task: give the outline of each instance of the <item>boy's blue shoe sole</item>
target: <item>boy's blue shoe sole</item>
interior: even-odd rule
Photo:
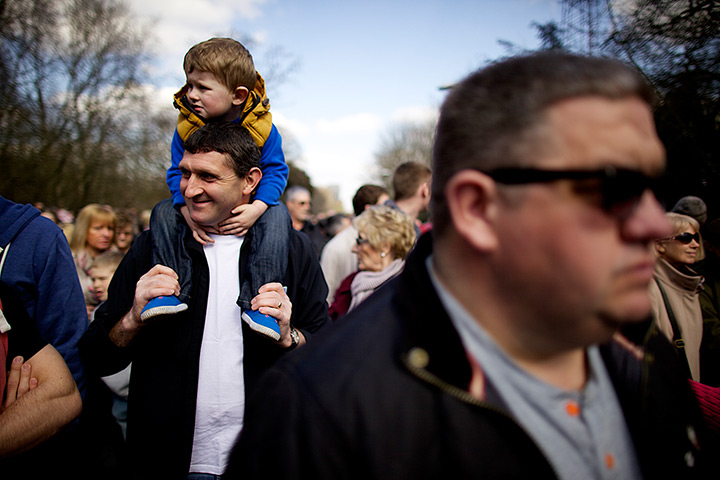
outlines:
[[[281,335],[280,328],[276,320],[271,316],[263,314],[258,311],[257,310],[247,310],[243,310],[242,314],[242,318],[248,325],[251,329],[276,341],[280,339]]]
[[[188,305],[179,301],[178,297],[172,296],[159,296],[149,301],[143,309],[141,313],[141,320],[143,321],[159,315],[173,314],[181,312],[188,309]]]

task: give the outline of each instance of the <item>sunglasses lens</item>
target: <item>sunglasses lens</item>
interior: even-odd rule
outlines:
[[[638,204],[645,190],[651,187],[649,178],[639,172],[624,170],[620,170],[615,175],[604,178],[603,187],[604,208],[609,212],[621,216],[629,214]]]
[[[674,239],[683,244],[688,244],[692,242],[694,240],[699,243],[699,237],[698,233],[692,234],[685,232],[685,233],[675,236]]]

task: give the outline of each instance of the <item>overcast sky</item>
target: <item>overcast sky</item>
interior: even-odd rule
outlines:
[[[383,0],[129,0],[133,13],[152,23],[153,42],[156,58],[149,80],[158,88],[158,100],[172,109],[171,95],[184,83],[182,60],[184,54],[193,44],[218,35],[252,39],[251,52],[260,73],[277,59],[296,66],[284,83],[266,85],[271,103],[274,123],[294,136],[303,151],[301,165],[316,186],[338,186],[344,207],[351,212],[350,199],[360,185],[374,181],[376,153],[386,130],[401,121],[419,120],[435,114],[444,96],[438,87],[455,82],[487,61],[508,53],[497,41],[506,40],[524,48],[536,48],[538,41],[532,24],[560,19],[560,5],[553,0],[423,0],[407,1]],[[278,48],[284,52],[280,57],[268,53]]]

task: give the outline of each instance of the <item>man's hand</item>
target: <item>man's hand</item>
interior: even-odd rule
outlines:
[[[194,222],[190,216],[188,207],[184,205],[180,207],[180,211],[192,232],[194,238],[199,244],[205,245],[208,243],[214,243],[213,239],[207,234],[211,233],[213,234],[217,234],[222,233],[213,229],[205,228]]]
[[[267,209],[269,207],[264,202],[257,200],[250,204],[246,204],[235,207],[232,211],[234,215],[219,224],[221,234],[224,234],[240,236],[245,235],[250,228]]]
[[[117,346],[125,347],[145,324],[141,319],[141,311],[151,299],[161,296],[179,295],[180,289],[177,275],[171,268],[161,265],[156,265],[138,280],[136,287],[135,296],[131,310],[110,330],[110,338]]]
[[[260,313],[268,315],[276,319],[281,331],[281,338],[274,343],[284,348],[290,347],[293,344],[290,336],[290,320],[292,313],[292,304],[283,287],[280,283],[268,283],[259,288],[259,294],[251,300],[251,305],[253,310],[259,310]],[[305,339],[302,333],[298,331],[300,338],[299,344],[305,343]]]
[[[7,408],[23,395],[37,386],[38,382],[37,378],[32,377],[32,365],[28,362],[24,362],[23,357],[18,356],[13,359],[10,370],[8,373],[5,399],[2,405],[3,410]]]
[[[79,415],[82,408],[82,400],[72,376],[60,354],[49,343],[25,363],[21,357],[14,358],[8,380],[7,393],[8,398],[0,415],[0,459],[25,451],[44,441],[56,433],[61,428]]]

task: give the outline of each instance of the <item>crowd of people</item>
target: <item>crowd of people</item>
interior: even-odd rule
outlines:
[[[91,203],[77,212],[19,204],[0,197],[0,359],[7,366],[0,409],[0,470],[4,478],[179,478],[191,480],[242,478],[596,478],[707,478],[719,468],[720,412],[719,221],[698,197],[684,197],[666,214],[650,187],[665,168],[665,156],[651,118],[652,91],[636,70],[612,60],[549,52],[513,57],[480,69],[452,88],[440,112],[432,167],[410,161],[395,168],[390,191],[371,183],[360,187],[353,198],[353,216],[332,212],[312,217],[312,192],[303,186],[287,187],[288,175],[279,134],[272,121],[264,83],[247,50],[234,39],[214,38],[190,48],[183,62],[187,83],[174,98],[179,114],[167,177],[170,198],[143,213]]]

